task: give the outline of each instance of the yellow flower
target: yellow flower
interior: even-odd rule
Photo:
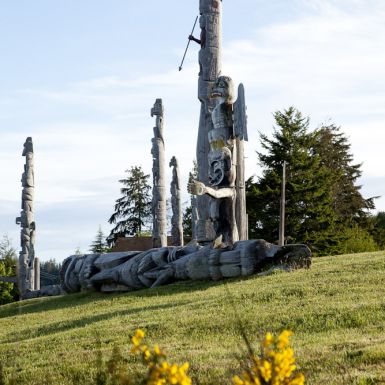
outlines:
[[[263,341],[263,347],[266,348],[270,346],[274,341],[273,336],[270,332],[268,332],[265,337]]]
[[[289,337],[293,334],[292,332],[288,330],[284,330],[278,337],[278,341],[277,345],[279,349],[284,349],[289,343]]]
[[[265,382],[267,382],[271,379],[272,373],[272,364],[266,359],[262,361],[260,366],[259,367],[259,371]]]

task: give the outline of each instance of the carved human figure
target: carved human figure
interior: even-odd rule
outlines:
[[[209,186],[199,181],[194,181],[188,185],[188,191],[192,194],[200,196],[205,194],[211,197],[210,206],[210,218],[213,223],[216,234],[216,237],[222,236],[222,241],[226,244],[232,244],[238,240],[238,233],[235,215],[235,209],[236,191],[235,187],[236,173],[236,147],[234,144],[234,135],[232,113],[232,105],[234,93],[232,79],[226,76],[220,76],[216,81],[211,93],[211,97],[216,100],[215,106],[211,114],[213,125],[213,129],[209,131],[208,138],[210,146],[210,150],[208,156],[208,169]]]

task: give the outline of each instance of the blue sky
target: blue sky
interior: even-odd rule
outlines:
[[[185,184],[194,158],[199,112],[197,93],[197,45],[192,43],[182,72],[178,69],[193,22],[198,12],[198,0],[133,1],[111,0],[21,1],[2,1],[0,8],[0,135],[0,235],[7,233],[18,248],[19,228],[13,222],[19,212],[21,189],[20,180],[24,159],[20,156],[26,136],[33,136],[35,151],[37,253],[42,259],[55,258],[60,260],[73,253],[77,247],[86,252],[100,224],[107,234],[110,228],[107,222],[119,193],[119,181],[130,166],[141,165],[149,174],[151,170],[151,141],[154,119],[150,117],[150,110],[156,98],[163,98],[165,109],[165,131],[167,158],[178,157]],[[377,209],[385,210],[385,172],[382,166],[385,116],[385,5],[382,0],[236,0],[223,0],[223,73],[245,84],[249,121],[249,142],[247,146],[247,176],[260,173],[255,152],[259,150],[258,131],[270,135],[273,125],[272,112],[293,105],[310,117],[312,129],[328,121],[340,126],[351,141],[355,162],[363,164],[362,190],[365,197],[381,195],[377,202]]]

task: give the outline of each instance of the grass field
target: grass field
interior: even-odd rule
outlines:
[[[339,384],[385,384],[385,251],[381,252],[318,258],[314,260],[311,269],[229,281],[225,283],[232,294],[236,310],[232,307],[222,282],[184,282],[159,288],[114,295],[87,293],[25,301],[0,307],[0,361],[3,368],[0,384],[93,384],[97,366],[97,355],[101,352],[105,360],[109,359],[113,346],[119,346],[126,356],[133,371],[140,366],[137,358],[129,354],[129,337],[137,327],[146,331],[148,344],[158,343],[167,353],[170,361],[181,363],[190,361],[190,372],[194,384],[230,384],[232,375],[240,369],[239,358],[246,353],[234,312],[243,322],[251,341],[255,341],[267,331],[278,332],[286,328],[293,331],[292,343],[298,363],[306,378],[306,384],[328,385]]]

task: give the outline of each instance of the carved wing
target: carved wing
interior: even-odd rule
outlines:
[[[234,135],[242,140],[248,141],[247,126],[247,118],[246,111],[245,96],[244,87],[241,82],[238,87],[238,97],[236,101],[233,106],[234,122]]]

